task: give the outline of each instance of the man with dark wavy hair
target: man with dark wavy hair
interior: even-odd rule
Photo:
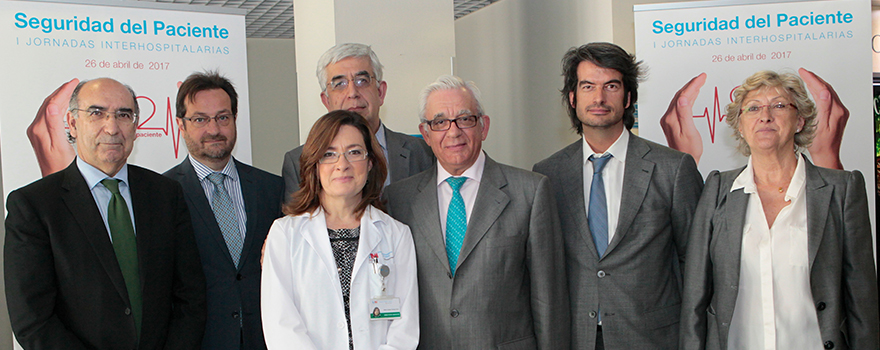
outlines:
[[[563,59],[564,86],[561,91],[573,128],[582,138],[535,165],[533,170],[549,177],[557,200],[565,246],[572,315],[572,349],[675,349],[678,345],[681,273],[689,228],[702,187],[702,179],[691,156],[643,139],[629,132],[635,121],[634,115],[641,65],[635,58],[616,45],[608,43],[592,43],[568,50]]]

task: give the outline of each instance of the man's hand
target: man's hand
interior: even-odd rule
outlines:
[[[842,103],[838,95],[828,83],[814,73],[801,67],[798,72],[815,101],[817,112],[816,118],[817,126],[815,137],[808,149],[815,165],[828,168],[844,169],[840,159],[840,149],[843,133],[850,114],[848,110]]]
[[[694,102],[699,94],[701,88],[705,83],[707,77],[706,73],[703,73],[693,78],[676,93],[671,101],[667,110],[660,120],[660,124],[667,140],[668,146],[674,149],[690,154],[698,164],[703,150],[703,144],[701,136],[695,126],[693,119],[693,108]]]
[[[34,120],[27,129],[27,135],[34,150],[42,175],[45,176],[66,168],[75,157],[75,151],[69,142],[65,128],[65,117],[71,95],[80,80],[75,78],[62,85],[46,98],[37,113]]]

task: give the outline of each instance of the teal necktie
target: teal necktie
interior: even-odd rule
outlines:
[[[215,216],[222,233],[230,254],[237,269],[243,246],[243,240],[239,228],[238,217],[231,198],[224,184],[225,174],[217,172],[213,172],[206,177],[214,186],[211,205]]]
[[[117,260],[125,282],[131,306],[131,313],[134,319],[138,337],[140,336],[142,319],[142,293],[139,275],[137,245],[130,214],[125,200],[119,191],[119,180],[108,178],[100,181],[112,194],[108,207],[107,218],[111,233],[112,242]]]
[[[461,249],[467,226],[465,205],[460,190],[467,178],[465,177],[450,177],[445,180],[452,189],[452,197],[450,201],[447,213],[446,226],[446,248],[451,272],[454,276],[456,270],[458,259]]]

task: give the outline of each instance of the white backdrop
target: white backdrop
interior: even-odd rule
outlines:
[[[63,84],[74,79],[113,78],[131,86],[137,94],[141,113],[134,150],[128,161],[161,173],[180,162],[186,155],[186,147],[174,121],[177,84],[194,71],[218,70],[233,82],[239,95],[238,140],[233,156],[247,163],[251,163],[251,156],[244,10],[233,10],[203,7],[204,11],[222,11],[218,13],[192,12],[192,6],[131,2],[81,4],[0,0],[0,47],[3,53],[0,69],[0,150],[4,195],[39,178],[41,174],[25,129],[34,121],[45,99]]]
[[[737,152],[732,133],[725,120],[725,107],[731,100],[732,91],[754,72],[767,69],[797,74],[799,67],[809,70],[831,84],[850,113],[841,144],[841,160],[845,169],[861,171],[866,178],[867,194],[874,193],[874,140],[871,104],[872,96],[872,66],[869,48],[871,33],[870,4],[868,0],[793,2],[717,1],[640,5],[634,7],[636,45],[636,55],[649,69],[648,79],[641,85],[638,107],[640,135],[662,144],[667,142],[659,123],[677,90],[703,71],[708,77],[694,103],[693,116],[696,127],[701,135],[704,149],[698,168],[704,176],[714,169],[726,170],[745,165],[747,159]],[[873,221],[874,195],[868,195]]]

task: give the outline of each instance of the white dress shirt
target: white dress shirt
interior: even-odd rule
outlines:
[[[243,239],[246,237],[247,217],[241,187],[240,180],[235,163],[231,157],[226,166],[219,172],[227,175],[224,179],[224,185],[232,201],[235,208],[238,221],[239,231]],[[191,156],[190,155],[189,160],[193,166],[202,187],[205,193],[208,203],[211,204],[213,196],[214,184],[206,178],[214,171]]]
[[[589,158],[592,154],[595,159],[609,153],[612,157],[603,168],[602,173],[606,196],[608,215],[608,239],[610,243],[615,233],[618,223],[623,186],[623,180],[626,156],[629,138],[629,132],[625,129],[616,141],[603,153],[596,153],[587,142],[585,138],[582,138],[583,146],[583,171],[585,215],[589,215],[589,206],[590,190],[592,182],[593,170],[593,165]]]
[[[460,189],[460,194],[462,195],[465,206],[466,214],[466,222],[470,222],[473,209],[485,165],[486,158],[485,153],[481,151],[477,159],[473,165],[462,173],[459,177],[463,176],[468,178]],[[440,221],[444,243],[446,239],[446,220],[449,206],[452,196],[452,188],[445,179],[453,176],[438,164],[437,186],[439,206]]]
[[[112,177],[107,175],[97,168],[87,163],[77,156],[76,160],[78,169],[85,180],[95,201],[103,220],[106,230],[112,244],[112,233],[111,235],[108,219],[108,208],[112,193],[100,182],[105,179],[115,179],[120,180],[118,186],[121,196],[125,199],[131,219],[133,230],[136,236],[136,228],[129,181],[128,177],[127,164],[125,165]]]
[[[749,198],[743,232],[738,293],[729,332],[728,349],[781,349],[802,350],[823,348],[817,316],[811,293],[807,227],[806,189],[804,159],[798,155],[798,163],[785,196],[790,203],[779,211],[772,227],[768,227],[761,200],[757,193],[751,156],[746,168],[733,182],[731,192],[742,188]]]

